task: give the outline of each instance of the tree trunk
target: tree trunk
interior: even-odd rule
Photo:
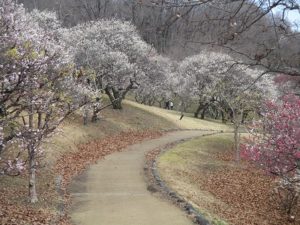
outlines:
[[[223,111],[221,111],[222,123],[226,124],[227,122],[226,115],[225,117],[225,112]]]
[[[215,112],[215,117],[214,118],[215,120],[219,119],[219,111],[217,109]]]
[[[235,125],[234,128],[234,146],[236,154],[236,162],[239,163],[240,161],[240,142],[239,131],[239,127]]]
[[[159,102],[159,106],[160,108],[164,108],[165,98],[163,98],[159,101],[157,102]]]
[[[122,108],[122,104],[121,106],[122,101],[122,97],[119,91],[117,90],[113,87],[112,89],[114,100],[112,103],[113,103],[113,107],[114,109],[118,109],[121,110]]]
[[[36,165],[35,156],[34,147],[30,146],[28,148],[29,162],[29,166],[28,171],[29,169],[29,199],[30,203],[34,203],[38,202],[38,200],[36,188]]]
[[[200,104],[199,105],[195,113],[194,112],[194,117],[197,118],[198,118],[198,116],[203,106],[204,105]]]
[[[114,109],[116,109],[121,110],[122,108],[122,99],[119,98],[118,100],[118,98],[116,99],[112,102],[113,108]]]
[[[84,105],[82,109],[83,123],[83,125],[87,125],[88,122],[89,110],[87,105]]]
[[[117,109],[121,110],[122,108],[122,98],[119,92],[112,88],[107,88],[106,87],[105,92],[108,96],[112,104],[113,108],[113,109]]]
[[[299,182],[296,183],[296,192],[299,197],[300,197],[300,159],[297,159],[297,165],[295,177],[295,180]]]
[[[208,104],[205,104],[205,105],[201,113],[201,117],[200,117],[203,121],[205,119],[205,115],[208,108]]]
[[[88,122],[88,118],[85,114],[83,117],[83,125],[86,126]]]
[[[29,193],[29,201],[30,203],[34,203],[38,202],[38,199],[36,189],[36,171],[35,148],[33,143],[34,141],[32,136],[26,138],[30,139],[27,141],[29,142],[27,146],[28,154],[28,161],[29,165],[28,169],[29,179],[29,185],[28,189]],[[28,123],[29,128],[32,129],[34,128],[34,121],[33,110],[33,106],[31,105],[29,110]]]
[[[0,104],[0,116],[3,117],[6,115],[6,110],[4,105],[2,104]]]
[[[96,81],[96,88],[99,90],[103,90],[103,86],[102,77],[101,76],[97,76],[96,79],[95,83]]]
[[[233,108],[232,111],[232,118],[234,125],[234,147],[236,154],[236,163],[240,164],[240,135],[239,131],[240,123],[241,122],[239,116],[239,115]],[[243,112],[240,113],[243,114]]]
[[[98,119],[97,115],[97,111],[94,110],[93,113],[92,117],[91,122],[95,123]]]
[[[205,118],[206,109],[203,109],[201,113],[200,119],[204,120]]]
[[[248,115],[248,112],[244,112],[242,116],[242,122],[240,123],[244,124],[246,119],[247,119]]]
[[[139,103],[141,103],[137,94],[135,94],[135,101]]]

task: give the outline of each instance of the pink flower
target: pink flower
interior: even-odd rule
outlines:
[[[259,121],[253,123],[252,128],[253,134],[252,138],[248,139],[242,149],[243,157],[256,163],[263,168],[266,172],[279,175],[280,176],[287,176],[292,175],[295,171],[295,164],[298,159],[300,159],[300,153],[299,149],[300,145],[300,97],[293,95],[286,95],[281,98],[281,103],[271,102],[266,102],[264,107],[265,111],[263,118]]]
[[[300,151],[299,151],[295,153],[295,155],[296,159],[300,160]]]

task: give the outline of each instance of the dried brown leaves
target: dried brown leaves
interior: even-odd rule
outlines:
[[[227,205],[227,208],[221,207],[213,209],[215,213],[222,217],[231,224],[240,225],[275,225],[300,224],[300,213],[293,223],[290,223],[284,211],[280,210],[272,198],[272,191],[276,181],[271,177],[249,165],[245,162],[241,162],[239,166],[234,163],[233,156],[233,152],[229,151],[224,154],[217,154],[213,156],[217,160],[221,160],[229,163],[229,166],[221,167],[216,170],[207,170],[202,173],[190,173],[184,174],[189,176],[193,181],[198,184],[200,189],[210,192],[218,199]],[[298,208],[298,214],[300,211]]]
[[[87,166],[95,163],[99,160],[110,154],[124,150],[128,146],[147,139],[157,138],[163,134],[161,132],[149,131],[126,131],[128,132],[123,132],[117,135],[107,137],[99,140],[95,140],[87,144],[83,144],[78,147],[78,151],[65,154],[58,160],[55,169],[55,173],[63,176],[63,187],[65,194],[64,194],[66,206],[70,203],[68,194],[66,188],[72,179],[74,177],[82,172]],[[48,199],[58,198],[57,193],[55,193],[55,186],[52,181],[50,184],[44,184],[40,191],[45,192],[41,197],[42,204],[31,206],[27,204],[26,199],[27,190],[26,185],[20,186],[16,185],[12,188],[5,188],[5,184],[0,187],[1,196],[0,194],[0,225],[35,225],[70,224],[69,220],[67,216],[61,217],[58,222],[55,213],[50,211],[50,206],[49,208],[43,199],[46,195]],[[38,175],[43,177],[43,174]]]

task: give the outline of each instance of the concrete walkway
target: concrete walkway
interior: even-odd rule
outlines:
[[[71,211],[71,217],[74,224],[79,225],[191,225],[193,224],[180,209],[166,201],[158,198],[148,193],[143,170],[145,159],[145,153],[156,148],[182,139],[191,138],[203,135],[206,132],[198,131],[178,131],[166,135],[158,139],[143,142],[129,147],[126,151],[109,155],[106,159],[91,167],[71,184],[71,193],[74,204]]]

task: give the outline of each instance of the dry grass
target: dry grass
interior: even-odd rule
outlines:
[[[47,154],[47,162],[54,162],[63,153],[70,151],[76,151],[79,144],[84,143],[128,130],[153,130],[176,129],[176,125],[169,121],[156,115],[131,105],[125,104],[123,110],[116,110],[108,109],[103,111],[100,115],[100,120],[95,123],[90,123],[86,126],[83,126],[82,118],[79,112],[73,115],[64,122],[59,131],[45,146]]]
[[[44,166],[39,171],[37,176],[38,186],[38,190],[40,201],[38,204],[30,206],[31,211],[41,210],[41,217],[46,213],[55,212],[57,204],[60,199],[56,192],[56,181],[57,175],[53,171],[53,166],[60,157],[68,152],[77,151],[79,145],[126,131],[133,130],[137,131],[142,130],[169,130],[181,128],[184,129],[212,129],[217,130],[224,129],[228,129],[228,126],[218,123],[210,122],[187,117],[179,122],[179,113],[152,107],[142,106],[133,102],[125,101],[124,108],[122,111],[107,109],[102,112],[100,120],[95,123],[90,123],[86,126],[83,126],[83,121],[79,112],[68,118],[60,128],[60,131],[49,140],[49,143],[44,144],[46,157],[42,164]],[[0,187],[1,195],[0,200],[4,198],[5,202],[9,202],[9,207],[15,208],[18,207],[20,208],[19,212],[21,217],[25,209],[29,207],[27,203],[27,176],[22,176],[17,178],[5,177],[0,177]],[[1,220],[1,204],[0,207],[0,224],[12,224]],[[17,221],[19,225],[24,223]]]
[[[56,194],[56,181],[57,175],[53,171],[53,167],[56,161],[63,155],[69,152],[77,151],[79,145],[123,132],[130,131],[149,130],[176,129],[175,125],[163,118],[135,107],[125,104],[123,111],[117,111],[110,109],[104,110],[101,115],[101,119],[95,123],[90,123],[86,126],[83,126],[83,122],[79,112],[68,118],[60,128],[60,131],[51,138],[44,146],[46,156],[41,165],[43,166],[39,171],[37,175],[38,188],[38,192],[40,200],[38,204],[28,206],[27,199],[27,176],[11,177],[0,176],[0,224],[14,224],[23,225],[22,220],[16,222],[4,220],[5,215],[1,215],[1,203],[5,202],[10,207],[11,207],[22,216],[26,208],[32,209],[33,211],[38,210],[48,213],[55,212],[60,197]],[[45,222],[44,224],[49,224]]]
[[[232,149],[233,139],[231,134],[220,134],[212,136],[203,137],[192,140],[179,145],[161,155],[158,161],[158,167],[162,177],[172,189],[176,191],[190,202],[209,219],[216,225],[222,224],[245,225],[269,225],[290,224],[284,211],[278,209],[278,205],[271,198],[271,191],[274,186],[274,179],[249,165],[245,161],[238,165],[234,162],[234,153]],[[300,220],[297,216],[293,224],[300,224]],[[295,216],[299,213],[300,207],[295,212]]]
[[[227,131],[233,129],[229,126],[224,124],[219,121],[214,121],[202,120],[191,117],[190,116],[189,114],[186,114],[182,120],[179,120],[181,115],[180,112],[167,110],[165,109],[151,106],[143,105],[137,103],[132,101],[126,101],[127,104],[144,110],[147,111],[164,118],[169,121],[176,125],[178,128],[185,129],[194,129],[215,130],[222,130]]]
[[[158,168],[163,179],[167,182],[170,187],[184,197],[200,211],[215,225],[228,224],[214,212],[213,208],[228,207],[225,203],[218,199],[208,191],[201,189],[198,184],[193,181],[188,174],[193,174],[196,172],[200,172],[204,170],[208,171],[218,169],[216,168],[227,166],[226,163],[216,161],[210,157],[210,153],[219,151],[222,149],[231,148],[232,144],[232,134],[224,134],[220,135],[203,137],[191,140],[178,145],[165,153],[158,159]],[[218,139],[214,138],[217,136]]]

